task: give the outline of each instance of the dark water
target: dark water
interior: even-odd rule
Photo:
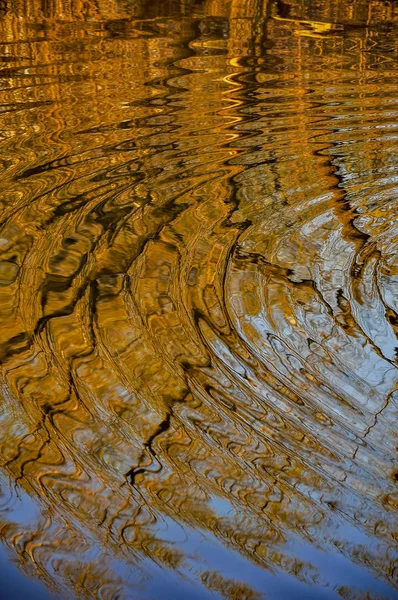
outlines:
[[[174,0],[18,0],[0,2],[0,316],[0,465],[1,599],[39,598],[160,599],[398,599],[398,393],[397,389],[398,267],[398,2],[375,0]]]

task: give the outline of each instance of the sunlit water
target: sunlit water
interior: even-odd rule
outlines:
[[[396,361],[398,320],[398,3],[391,1],[267,0],[52,0],[3,0],[0,4],[0,161],[1,165],[0,298],[1,329],[0,471],[1,599],[6,598],[195,599],[398,599],[398,374]]]

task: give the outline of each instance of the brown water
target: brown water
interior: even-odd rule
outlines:
[[[398,318],[398,2],[375,0],[167,0],[2,0],[0,7],[0,159],[1,163],[0,300],[1,397],[0,402],[0,533],[9,566],[2,569],[0,598],[34,598],[22,587],[41,578],[38,599],[54,594],[65,599],[333,599],[398,598],[398,375],[396,357]]]

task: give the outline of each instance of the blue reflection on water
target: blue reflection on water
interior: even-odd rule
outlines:
[[[52,600],[54,596],[50,596],[44,585],[36,581],[31,580],[23,575],[16,566],[9,559],[4,549],[0,546],[0,596],[1,600]]]

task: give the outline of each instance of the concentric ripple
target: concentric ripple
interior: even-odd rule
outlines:
[[[0,162],[1,166],[0,267],[0,531],[5,550],[24,575],[44,582],[50,594],[63,598],[138,599],[221,598],[240,600],[315,598],[398,598],[397,332],[398,322],[398,156],[398,4],[392,0],[325,1],[207,0],[22,1],[0,3]]]

